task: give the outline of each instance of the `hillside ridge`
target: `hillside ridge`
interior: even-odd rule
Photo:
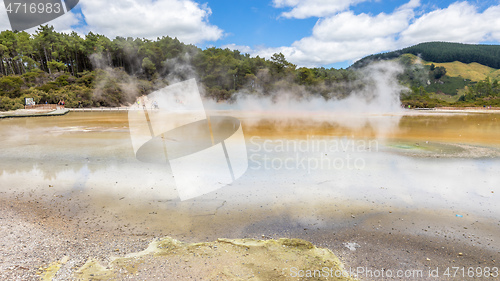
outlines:
[[[500,69],[500,45],[473,44],[469,44],[445,42],[426,42],[398,50],[389,52],[370,55],[357,61],[350,67],[355,69],[363,67],[374,61],[395,59],[404,54],[412,54],[419,57],[423,60],[438,63],[447,63],[457,61],[467,64],[476,63],[496,69]]]

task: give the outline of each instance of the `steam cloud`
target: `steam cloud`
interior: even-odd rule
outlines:
[[[398,83],[397,76],[403,72],[403,67],[397,62],[384,61],[371,64],[357,72],[358,79],[353,82],[339,82],[331,87],[324,85],[309,87],[296,84],[291,77],[285,77],[273,83],[274,90],[270,93],[263,90],[257,83],[248,85],[243,89],[233,94],[230,101],[218,102],[206,97],[204,101],[206,110],[229,110],[283,112],[325,113],[360,114],[394,113],[402,111],[399,98],[400,94],[408,89]],[[171,84],[193,78],[200,80],[191,62],[193,57],[189,53],[174,59],[168,59],[162,63],[161,77],[155,77],[149,86],[149,90],[158,89]],[[108,77],[120,81],[117,86],[125,95],[126,102],[133,103],[138,97],[147,93],[140,81],[135,77],[144,71],[139,67],[134,75],[127,75],[122,71],[109,68],[109,58],[102,54],[91,56],[94,67],[103,69]],[[273,80],[268,70],[264,69],[257,73],[257,81],[268,82]],[[93,97],[99,97],[106,83],[107,78],[99,79]],[[201,93],[206,96],[205,87],[199,86]],[[350,89],[348,96],[342,89]],[[325,95],[318,94],[320,91],[329,93]]]
[[[240,91],[235,94],[235,101],[232,103],[218,103],[211,101],[206,101],[206,107],[215,110],[226,110],[230,109],[235,110],[297,112],[351,113],[375,113],[398,112],[402,111],[399,97],[402,91],[408,90],[407,88],[399,84],[397,76],[404,72],[402,67],[399,63],[386,61],[372,64],[360,70],[358,74],[360,77],[359,83],[364,86],[359,89],[352,92],[347,97],[343,98],[341,94],[333,91],[328,95],[333,97],[327,100],[323,97],[307,90],[304,86],[296,85],[292,87],[283,87],[268,95],[264,95],[258,88],[256,93],[251,93],[247,90]]]

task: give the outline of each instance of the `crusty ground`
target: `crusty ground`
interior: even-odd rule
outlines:
[[[259,267],[254,260],[252,269],[230,266],[238,257],[246,259],[258,257],[261,262],[267,260],[261,251],[276,256],[281,256],[264,248],[259,252],[242,253],[240,248],[224,248],[224,255],[213,258],[217,253],[212,246],[221,245],[216,236],[235,238],[277,239],[281,237],[298,238],[311,241],[315,246],[331,250],[347,268],[365,267],[374,270],[426,270],[438,267],[442,270],[450,266],[469,267],[497,267],[500,256],[497,238],[498,226],[486,221],[464,217],[460,225],[439,218],[439,212],[425,211],[414,213],[395,210],[388,212],[382,208],[379,214],[358,214],[345,217],[330,227],[303,226],[281,215],[268,217],[250,222],[243,220],[239,223],[228,218],[213,216],[213,223],[217,224],[228,219],[236,225],[213,231],[206,225],[204,232],[196,229],[181,234],[172,229],[143,225],[107,212],[97,213],[89,201],[76,197],[71,200],[32,195],[10,194],[4,193],[0,202],[0,234],[3,238],[0,259],[0,280],[38,280],[42,277],[64,280],[78,279],[91,280],[99,278],[117,280],[128,278],[135,280],[206,280],[209,272],[212,280],[273,280],[277,278],[297,280],[289,276],[288,263],[274,262],[271,270],[284,271],[284,275],[269,276],[264,274],[256,277],[254,269]],[[144,251],[150,243],[169,235],[187,242],[209,242],[201,247],[201,252],[195,250],[160,256],[150,255],[132,264],[120,265],[114,258]],[[436,280],[425,275],[412,280]],[[202,252],[207,250],[210,244],[212,252],[204,256]],[[442,276],[439,280],[459,280]],[[378,278],[361,278],[365,280],[387,280]],[[199,220],[211,221],[210,215]],[[355,245],[354,249],[347,247],[348,243]],[[237,225],[246,225],[243,231]],[[67,208],[78,206],[70,211]]]

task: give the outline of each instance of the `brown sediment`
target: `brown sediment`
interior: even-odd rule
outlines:
[[[232,111],[230,112],[213,112],[214,115],[227,114],[239,118],[242,122],[243,130],[247,139],[256,136],[264,138],[301,139],[313,136],[323,137],[374,138],[380,137],[386,140],[395,140],[423,142],[427,141],[451,143],[498,145],[500,137],[500,112],[480,113],[450,113],[433,111],[427,112],[409,112],[389,114],[333,114],[279,113],[245,112]],[[73,126],[75,130],[92,132],[119,128],[128,130],[127,113],[118,111],[116,112],[95,112],[91,113],[79,112],[72,112],[66,116],[64,122]],[[56,120],[49,121],[43,120],[44,124],[37,124],[33,121],[29,123],[21,123],[31,129],[41,129],[58,124]]]
[[[265,138],[281,138],[285,139],[296,138],[301,139],[313,136],[360,138],[381,138],[385,140],[398,140],[423,142],[428,141],[448,143],[499,145],[500,133],[500,112],[482,113],[465,113],[460,114],[433,112],[417,112],[409,114],[352,115],[340,114],[315,115],[311,116],[296,114],[287,114],[263,115],[258,118],[246,115],[242,119],[245,137],[259,136]]]

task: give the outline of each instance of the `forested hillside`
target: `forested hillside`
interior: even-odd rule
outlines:
[[[479,45],[443,42],[428,42],[395,51],[368,56],[354,63],[349,69],[359,69],[377,61],[392,60],[398,61],[404,66],[405,72],[399,77],[400,83],[409,87],[411,91],[402,94],[401,101],[405,106],[418,107],[457,106],[500,106],[500,88],[497,79],[496,71],[500,68],[500,45]],[[453,70],[448,72],[444,63]]]
[[[76,33],[66,34],[54,31],[53,27],[47,25],[39,27],[34,36],[24,32],[4,31],[0,33],[0,110],[9,110],[23,107],[24,97],[33,97],[37,103],[55,103],[62,99],[70,106],[77,106],[81,102],[83,106],[117,106],[133,102],[137,96],[143,95],[176,81],[196,77],[205,95],[218,100],[230,100],[235,92],[241,90],[262,95],[268,95],[279,89],[294,91],[297,85],[311,93],[330,98],[334,95],[339,96],[348,95],[351,90],[349,83],[355,80],[355,72],[351,70],[316,68],[299,68],[288,62],[282,54],[276,54],[269,60],[227,49],[213,48],[202,50],[193,45],[187,45],[174,38],[164,37],[153,40],[117,37],[112,39],[90,32],[83,38]]]
[[[164,37],[153,40],[117,37],[112,39],[90,32],[83,38],[76,33],[66,34],[54,31],[53,27],[47,25],[39,27],[35,34],[7,31],[0,32],[0,110],[23,109],[25,97],[34,98],[36,103],[56,103],[63,99],[68,107],[122,106],[133,103],[138,97],[175,82],[193,78],[197,79],[202,93],[209,98],[231,102],[237,93],[245,95],[272,96],[285,93],[301,97],[319,96],[325,99],[342,98],[369,85],[362,78],[358,68],[371,62],[390,58],[402,64],[404,71],[397,79],[411,90],[402,92],[401,101],[406,106],[419,107],[479,105],[500,106],[500,86],[495,77],[472,80],[460,76],[460,65],[452,65],[454,76],[448,73],[446,67],[428,62],[419,64],[413,53],[420,55],[423,59],[436,63],[453,60],[465,62],[475,61],[493,67],[489,70],[492,74],[500,64],[500,46],[484,46],[447,43],[426,43],[395,52],[370,56],[361,60],[348,69],[298,67],[287,61],[282,53],[275,54],[269,59],[249,55],[227,49],[213,48],[201,49],[193,45],[187,45],[174,38]],[[474,77],[482,76],[476,71]]]
[[[488,68],[489,72],[483,73],[481,79],[476,79],[480,76],[480,72],[473,73],[474,80],[464,78],[474,66],[467,65],[459,63],[447,64],[435,64],[431,62],[422,61],[412,54],[404,54],[394,60],[400,62],[405,71],[398,77],[401,84],[405,85],[412,90],[401,94],[401,101],[405,106],[425,108],[430,108],[438,106],[500,106],[500,86],[497,79],[492,79],[489,75],[496,75],[496,71],[492,68]],[[443,65],[454,68],[451,75]]]
[[[443,42],[429,42],[427,43],[423,43],[400,50],[368,56],[358,61],[351,66],[353,68],[360,68],[374,61],[393,59],[405,54],[412,54],[419,57],[424,60],[437,63],[441,63],[457,61],[465,63],[470,63],[474,62],[497,69],[500,69],[500,45],[479,45]]]

